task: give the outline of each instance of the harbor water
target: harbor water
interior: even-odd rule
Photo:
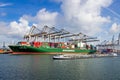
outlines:
[[[84,59],[66,60],[54,60],[52,59],[53,55],[18,55],[4,54],[0,54],[0,80],[120,80],[120,57],[113,57],[95,58]]]

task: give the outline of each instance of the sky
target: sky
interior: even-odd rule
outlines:
[[[0,0],[0,43],[5,42],[19,41],[23,39],[23,37],[30,29],[33,24],[39,28],[41,28],[46,25],[50,27],[55,27],[59,29],[65,29],[73,33],[77,33],[81,32],[89,36],[99,37],[97,38],[101,41],[107,40],[111,40],[113,35],[115,35],[115,39],[117,39],[117,37],[120,31],[120,5],[120,0],[76,0]]]

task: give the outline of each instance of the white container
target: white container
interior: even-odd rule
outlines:
[[[71,45],[71,48],[75,48],[75,45]]]

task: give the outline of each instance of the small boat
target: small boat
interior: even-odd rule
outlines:
[[[116,57],[117,55],[118,57],[117,53],[111,53],[111,55]]]
[[[53,59],[59,60],[63,60],[72,59],[72,57],[63,55],[55,55],[57,56],[53,56]]]
[[[0,49],[0,54],[5,54],[12,53],[12,51],[8,49]]]

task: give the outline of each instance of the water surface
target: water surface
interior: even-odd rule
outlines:
[[[0,54],[0,80],[120,80],[120,57],[116,57],[98,58],[85,59],[67,60],[54,60],[52,59],[52,55],[18,55],[4,54]]]

